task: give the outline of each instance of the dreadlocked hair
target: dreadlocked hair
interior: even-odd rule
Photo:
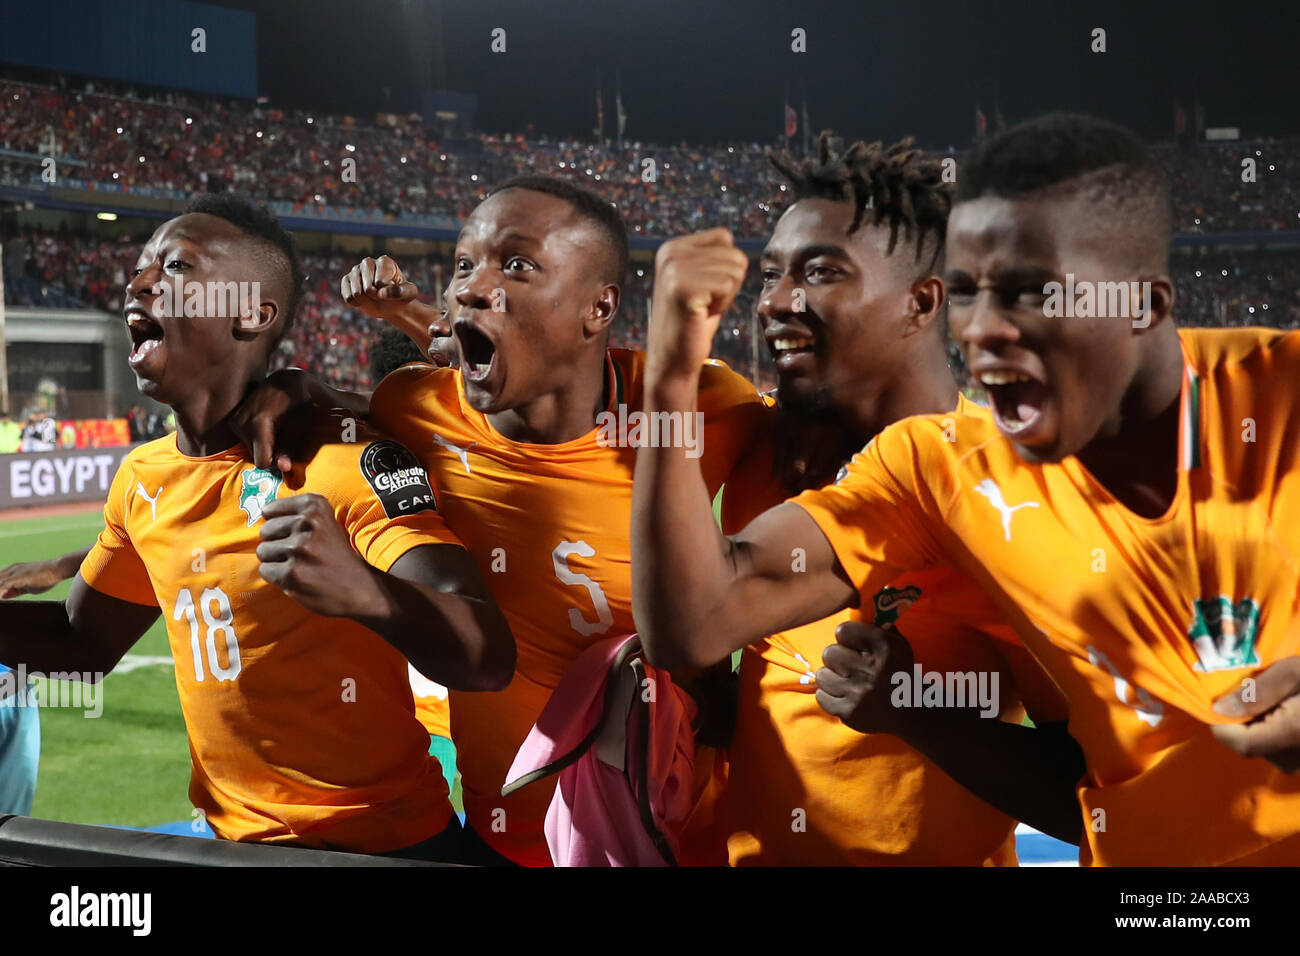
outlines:
[[[766,151],[770,163],[791,185],[795,202],[803,199],[818,198],[852,202],[856,207],[848,235],[860,229],[870,210],[872,226],[888,222],[890,233],[887,254],[893,255],[901,230],[904,240],[915,244],[916,260],[920,262],[930,237],[935,245],[928,267],[932,269],[939,259],[945,241],[947,220],[953,201],[952,185],[944,181],[942,160],[928,157],[908,137],[886,148],[880,141],[869,144],[857,141],[839,155],[832,150],[832,130],[820,133],[816,158],[795,159],[787,152]]]

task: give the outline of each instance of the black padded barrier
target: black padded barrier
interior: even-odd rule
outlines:
[[[0,814],[0,867],[13,866],[40,867],[159,867],[399,867],[451,865],[352,853],[242,843],[63,822]]]

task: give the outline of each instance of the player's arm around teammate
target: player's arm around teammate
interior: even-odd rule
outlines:
[[[641,638],[653,662],[666,667],[706,666],[766,635],[818,620],[859,601],[858,591],[839,562],[826,536],[803,508],[787,502],[760,515],[736,536],[724,537],[712,519],[710,501],[698,464],[674,449],[642,447],[637,454],[632,525],[634,610]],[[860,623],[840,629],[817,677],[819,704],[858,731],[897,734],[989,804],[1052,835],[1077,843],[1081,834],[1081,814],[1072,787],[1082,773],[1077,747],[1063,747],[1060,736],[959,712],[921,713],[892,708],[887,692],[873,693],[886,675],[911,666],[911,649],[900,635]],[[700,368],[709,351],[717,324],[743,279],[746,263],[726,230],[718,229],[667,242],[658,252],[647,365],[647,412],[694,411]]]
[[[301,432],[296,423],[306,418],[313,406],[344,409],[361,419],[369,418],[369,396],[334,388],[302,369],[282,369],[272,373],[241,404],[232,419],[236,432],[248,446],[258,467],[274,467],[286,472],[291,466],[294,449],[292,436]],[[436,367],[456,366],[459,362],[458,347],[445,311],[418,301],[418,286],[407,280],[394,259],[385,255],[378,259],[364,258],[340,279],[340,293],[348,304],[406,334]]]

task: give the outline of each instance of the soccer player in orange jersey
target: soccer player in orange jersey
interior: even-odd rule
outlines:
[[[1174,290],[1167,273],[1171,220],[1168,185],[1143,146],[1126,130],[1085,117],[1053,116],[1023,124],[984,143],[958,170],[958,200],[949,220],[947,273],[952,326],[973,372],[990,391],[993,408],[907,418],[876,435],[833,486],[808,492],[757,517],[740,534],[725,538],[707,521],[708,497],[694,463],[668,448],[640,450],[634,540],[641,632],[702,632],[735,645],[854,606],[904,572],[950,566],[976,578],[1068,697],[1071,733],[1083,748],[1088,770],[1078,784],[1085,863],[1191,865],[1300,863],[1300,777],[1287,776],[1286,746],[1295,747],[1296,598],[1300,583],[1300,490],[1292,479],[1300,452],[1289,410],[1300,375],[1300,337],[1268,329],[1178,331],[1173,322]],[[670,301],[651,330],[648,395],[655,410],[690,410],[699,358],[706,351],[725,289]],[[817,677],[823,706],[850,719],[883,689],[879,646],[862,653],[828,655]]]
[[[774,157],[795,200],[779,221],[760,261],[763,285],[757,308],[779,377],[780,413],[726,482],[722,506],[723,530],[739,530],[757,515],[804,488],[827,484],[852,453],[887,424],[911,414],[962,409],[944,350],[944,288],[937,275],[952,192],[940,164],[904,142],[887,149],[858,142],[837,156],[824,132],[816,161]],[[1014,862],[1014,819],[992,808],[894,733],[858,733],[818,707],[815,671],[841,623],[847,633],[859,629],[847,612],[743,646],[739,705],[725,800],[731,862],[736,865],[973,865]],[[867,620],[880,625],[897,620],[919,664],[929,671],[998,676],[998,699],[984,710],[987,721],[969,710],[950,723],[945,738],[950,748],[972,752],[982,743],[988,759],[1006,761],[994,797],[1043,829],[1078,843],[1081,825],[1072,786],[1082,771],[1082,757],[1064,729],[1064,706],[1059,694],[969,578],[948,568],[905,575],[875,593]],[[804,474],[796,487],[777,479],[781,433],[817,427],[824,447],[842,449],[824,474]],[[706,667],[742,646],[710,640],[708,629],[694,634],[647,632],[647,647],[654,661]],[[657,282],[695,282],[692,269],[709,267],[711,251],[724,243],[702,236],[675,240],[662,247]],[[1055,750],[1066,773],[1041,774],[1041,755]],[[1038,731],[1020,727],[1022,702],[1029,702]]]
[[[268,356],[291,322],[302,279],[291,240],[269,212],[244,200],[209,196],[157,230],[140,255],[125,293],[125,315],[132,340],[130,361],[141,391],[176,410],[178,432],[132,450],[114,478],[105,509],[105,527],[83,563],[67,601],[0,604],[0,661],[43,671],[80,672],[85,680],[109,670],[162,613],[167,628],[192,755],[191,798],[220,838],[437,859],[459,857],[459,834],[444,782],[414,712],[406,660],[432,679],[467,690],[490,690],[507,684],[515,658],[510,631],[464,548],[442,521],[426,473],[403,446],[339,415],[319,414],[308,425],[303,455],[279,470],[261,468],[247,458],[230,427],[230,412],[265,372]],[[164,302],[174,282],[184,294]]]
[[[597,640],[633,632],[629,528],[635,451],[632,417],[642,409],[644,353],[607,348],[609,329],[618,309],[628,250],[624,224],[609,203],[579,186],[541,176],[510,180],[498,187],[469,216],[459,236],[449,302],[459,361],[458,367],[405,366],[387,377],[371,398],[331,390],[303,373],[278,373],[243,414],[257,461],[278,456],[276,423],[293,405],[308,401],[348,408],[409,446],[437,481],[441,513],[472,554],[511,626],[520,650],[518,668],[509,688],[494,694],[450,694],[451,729],[461,773],[469,840],[479,848],[481,863],[551,864],[542,826],[555,787],[552,777],[501,797],[501,788],[516,753],[570,662]],[[716,492],[751,441],[763,403],[748,381],[703,356],[699,416],[680,421],[679,442],[699,462],[706,486]],[[437,310],[383,308],[390,294],[411,301],[413,287],[388,275],[387,285],[375,283],[375,265],[365,263],[344,280],[343,296],[429,342],[428,326]]]
[[[455,749],[450,737],[450,721],[447,688],[423,676],[412,666],[408,666],[408,673],[415,701],[417,717],[430,735],[430,752],[438,761],[449,788],[453,788],[457,773]],[[401,366],[413,362],[422,363],[426,361],[426,355],[409,336],[394,328],[385,327],[370,347],[370,364],[371,380],[376,383]],[[0,570],[0,587],[5,573]]]

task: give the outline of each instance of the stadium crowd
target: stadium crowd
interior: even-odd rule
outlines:
[[[8,305],[120,310],[127,271],[145,237],[108,240],[62,233],[26,230],[4,238],[5,301]],[[336,254],[308,254],[302,258],[309,278],[296,323],[281,344],[275,366],[297,366],[315,371],[334,387],[371,389],[369,346],[377,330],[374,322],[349,307],[339,298],[338,279],[355,263],[355,257]],[[751,315],[758,284],[753,278],[727,316],[717,341],[716,356],[746,373],[752,372]],[[644,348],[652,276],[646,266],[634,266],[630,271],[613,343],[617,347]],[[435,298],[437,282],[434,257],[401,258],[401,264],[429,302]],[[765,350],[760,348],[759,378],[771,373]],[[450,276],[450,262],[441,263],[441,276]]]
[[[297,204],[304,211],[323,204],[385,215],[466,216],[490,184],[518,174],[541,172],[580,181],[617,204],[631,233],[659,238],[724,223],[740,236],[767,235],[783,207],[781,185],[758,143],[709,147],[598,144],[511,135],[480,134],[439,144],[416,117],[387,116],[388,123],[369,124],[350,116],[319,115],[175,93],[142,99],[128,91],[76,90],[0,80],[0,149],[35,157],[51,153],[68,161],[63,176],[135,190],[216,191],[231,188]],[[1173,179],[1176,231],[1186,234],[1244,230],[1275,231],[1296,228],[1300,218],[1300,182],[1284,159],[1300,145],[1283,139],[1154,149]],[[4,236],[5,302],[14,305],[118,310],[130,259],[143,237],[102,238],[28,230]],[[1190,325],[1271,325],[1294,329],[1300,322],[1300,254],[1284,251],[1228,253],[1200,251],[1174,256],[1180,322]],[[281,345],[275,364],[308,367],[339,388],[370,388],[371,321],[343,305],[336,281],[352,264],[347,255],[306,256],[309,279],[298,323]],[[759,283],[753,274],[719,330],[714,354],[766,385],[773,379],[767,349],[752,340],[752,314]],[[632,267],[613,344],[643,348],[652,277],[648,268]],[[401,260],[428,299],[436,293],[432,257]],[[38,179],[40,165],[10,158],[0,163],[0,183]],[[1255,159],[1255,183],[1242,182],[1242,158]],[[355,160],[355,181],[344,181],[341,162]]]
[[[6,79],[0,82],[0,149],[23,155],[0,162],[0,183],[40,183],[40,158],[51,154],[64,165],[60,177],[142,191],[191,193],[232,188],[291,203],[308,214],[322,205],[386,216],[466,216],[491,183],[518,173],[545,173],[582,182],[620,205],[632,234],[667,238],[708,225],[728,225],[738,236],[767,236],[779,210],[782,186],[757,143],[710,146],[593,143],[523,136],[478,134],[440,143],[416,116],[386,115],[383,123],[172,93],[150,98],[85,89],[59,89]],[[1173,178],[1176,232],[1273,231],[1300,228],[1300,177],[1290,159],[1300,147],[1295,140],[1264,139],[1201,144],[1192,150],[1168,146],[1155,150]],[[1255,160],[1254,182],[1243,182],[1243,159]]]
[[[314,115],[170,94],[159,101],[0,82],[0,149],[31,155],[27,164],[12,158],[0,165],[0,182],[40,181],[38,157],[52,155],[66,163],[61,177],[143,191],[254,190],[260,197],[313,207],[326,204],[389,215],[452,216],[463,220],[490,183],[516,173],[541,172],[584,181],[626,209],[631,233],[663,236],[694,229],[705,223],[727,222],[739,235],[764,234],[773,217],[771,201],[781,190],[757,143],[707,148],[629,144],[624,148],[526,137],[478,135],[440,145],[415,117],[391,117],[391,125],[366,125],[349,116]]]
[[[1300,251],[1273,250],[1236,252],[1204,251],[1176,253],[1171,266],[1178,297],[1175,313],[1181,325],[1230,326],[1265,325],[1287,329],[1300,327]],[[144,237],[109,239],[28,230],[4,237],[5,302],[10,305],[119,310],[127,270]],[[297,322],[281,344],[275,365],[312,369],[333,386],[349,389],[372,389],[369,349],[376,332],[375,322],[350,308],[339,298],[338,280],[355,262],[355,255],[310,253],[303,259],[309,277]],[[715,339],[715,356],[766,386],[772,382],[771,361],[761,339],[755,351],[752,341],[753,311],[759,288],[757,269],[753,270]],[[643,348],[653,276],[648,264],[632,265],[612,341],[616,347]],[[451,262],[442,262],[438,272],[434,256],[400,257],[400,264],[428,302],[435,299],[438,274],[449,278]]]

